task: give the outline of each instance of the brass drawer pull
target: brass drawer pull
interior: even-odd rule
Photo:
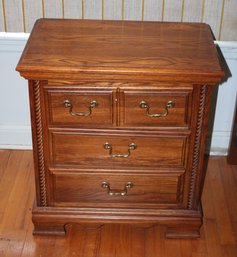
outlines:
[[[139,106],[141,106],[139,107],[146,110],[146,115],[152,117],[164,117],[168,115],[168,108],[171,108],[175,106],[175,103],[171,101],[169,101],[166,103],[164,112],[155,114],[152,114],[149,112],[150,108],[149,104],[145,101],[141,101]]]
[[[124,154],[114,153],[112,153],[112,145],[110,143],[106,142],[105,144],[104,142],[104,149],[108,149],[109,151],[109,155],[112,157],[121,157],[126,158],[130,156],[131,152],[131,150],[135,150],[137,147],[138,146],[134,143],[131,143],[128,147],[128,152]]]
[[[107,189],[107,194],[111,196],[123,196],[127,195],[128,191],[128,189],[133,187],[133,183],[131,182],[127,182],[125,185],[123,190],[119,190],[113,189],[110,188],[110,184],[107,182],[102,182],[101,187],[105,189]]]
[[[73,105],[70,100],[65,100],[64,102],[64,106],[65,108],[69,108],[69,113],[73,116],[90,116],[92,113],[92,109],[98,106],[98,105],[97,101],[94,100],[90,102],[90,104],[88,108],[90,110],[87,112],[77,112],[73,111]]]

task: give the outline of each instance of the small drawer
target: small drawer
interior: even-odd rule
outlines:
[[[158,135],[145,134],[119,131],[119,134],[111,131],[107,133],[98,130],[93,132],[83,131],[63,130],[65,131],[51,131],[50,136],[50,146],[51,164],[55,166],[60,165],[68,166],[103,167],[133,169],[167,167],[185,168],[186,163],[187,145],[187,136],[185,135],[176,136],[170,134]]]
[[[188,127],[190,123],[191,112],[192,94],[192,90],[174,90],[165,89],[161,90],[148,90],[144,91],[134,90],[122,90],[120,96],[120,126],[127,127]]]
[[[182,174],[177,174],[167,175],[163,174],[159,175],[131,175],[125,174],[113,175],[109,174],[83,173],[78,173],[58,171],[52,174],[53,199],[50,199],[55,205],[93,207],[114,207],[143,208],[154,205],[154,208],[160,208],[156,205],[162,204],[165,205],[169,204],[177,206],[181,201],[182,189]]]
[[[46,108],[49,112],[48,117],[48,122],[50,125],[67,126],[85,126],[102,127],[115,126],[116,116],[115,91],[111,90],[93,90],[92,88],[88,89],[83,89],[73,88],[69,89],[63,88],[55,88],[53,89],[47,88],[45,93],[46,97]]]

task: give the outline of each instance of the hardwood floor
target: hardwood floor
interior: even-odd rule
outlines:
[[[125,225],[106,225],[88,228],[80,225],[69,225],[66,237],[48,237],[32,236],[31,210],[34,198],[34,185],[32,151],[0,150],[0,257],[7,257],[11,256],[22,257],[27,257],[31,256],[40,257],[147,257],[237,257],[237,166],[231,166],[227,164],[226,157],[210,157],[208,164],[207,173],[202,200],[204,213],[204,224],[201,230],[201,238],[197,240],[164,239],[164,228],[159,226],[147,228],[137,228],[133,226]]]

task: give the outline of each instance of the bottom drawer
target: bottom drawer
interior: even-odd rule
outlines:
[[[148,206],[151,207],[158,208],[165,205],[175,205],[176,208],[181,203],[182,197],[182,178],[181,174],[174,174],[146,175],[148,174],[141,175],[121,174],[119,175],[88,173],[58,172],[54,172],[52,176],[52,186],[53,194],[52,205],[57,206],[64,206],[97,207],[144,208]]]

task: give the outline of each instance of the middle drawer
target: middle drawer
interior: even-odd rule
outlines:
[[[102,168],[111,167],[130,169],[136,167],[135,169],[165,167],[185,168],[186,164],[186,160],[188,140],[188,135],[158,134],[146,134],[124,131],[103,131],[105,132],[97,131],[50,130],[49,137],[49,142],[50,164],[54,166],[70,166]]]

